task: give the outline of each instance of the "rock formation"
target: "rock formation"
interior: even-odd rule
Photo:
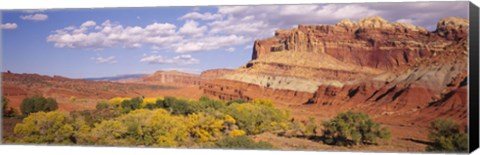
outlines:
[[[446,113],[452,113],[449,117],[453,117],[466,123],[466,106],[467,50],[468,20],[456,17],[443,18],[438,22],[436,30],[430,31],[424,28],[405,23],[389,22],[379,16],[374,16],[357,21],[343,20],[334,25],[301,25],[290,30],[277,30],[274,37],[255,41],[252,60],[234,72],[223,76],[225,80],[219,83],[224,87],[235,86],[237,81],[258,86],[259,88],[248,87],[240,93],[209,89],[216,86],[213,81],[201,85],[208,95],[219,96],[223,93],[231,98],[236,97],[251,98],[268,91],[278,92],[287,91],[296,92],[279,95],[269,94],[273,97],[280,96],[287,102],[300,105],[305,103],[318,105],[321,109],[350,110],[355,109],[374,114],[385,115],[414,115],[424,111],[430,111],[427,120],[442,116]],[[294,96],[299,93],[306,94],[310,95]],[[249,92],[257,92],[252,95],[248,96]],[[414,119],[424,118],[420,116]]]
[[[127,81],[130,83],[140,83],[145,84],[162,85],[183,86],[196,85],[200,85],[201,81],[201,79],[199,75],[187,73],[176,71],[156,71],[156,72],[150,75],[145,76],[134,81]]]

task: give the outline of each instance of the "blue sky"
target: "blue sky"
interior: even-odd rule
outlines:
[[[299,5],[249,6],[197,7],[179,7],[83,9],[33,10],[10,10],[2,11],[1,27],[2,31],[2,71],[10,70],[16,73],[36,73],[44,75],[58,75],[74,78],[97,77],[139,73],[151,73],[157,70],[177,70],[194,73],[199,73],[204,70],[216,68],[237,68],[250,60],[254,40],[271,37],[276,29],[289,29],[299,24],[333,24],[345,18],[356,20],[370,16],[378,15],[392,22],[405,22],[425,27],[434,31],[437,21],[441,18],[451,16],[459,16],[467,19],[468,7],[468,2],[423,2],[421,3],[399,3],[394,5],[387,3],[339,4]]]

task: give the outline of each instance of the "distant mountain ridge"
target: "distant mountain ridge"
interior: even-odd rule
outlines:
[[[83,78],[83,80],[96,81],[117,81],[131,79],[138,79],[148,75],[149,74],[126,74],[124,75],[120,75],[105,77],[101,77],[87,78]]]

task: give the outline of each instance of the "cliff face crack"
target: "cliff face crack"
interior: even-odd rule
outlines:
[[[377,97],[374,101],[377,102],[386,96],[394,91],[395,91],[395,90],[397,86],[396,85],[394,86],[389,89],[384,93]]]

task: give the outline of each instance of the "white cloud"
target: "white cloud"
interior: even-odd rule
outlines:
[[[144,57],[139,61],[141,62],[145,62],[151,64],[167,64],[186,65],[195,64],[199,63],[199,60],[194,58],[190,55],[186,54],[182,55],[179,55],[171,58],[165,57],[161,55],[144,55]]]
[[[32,14],[34,15],[30,15],[20,16],[21,19],[25,20],[40,21],[44,21],[48,19],[48,15],[44,14]]]
[[[84,27],[88,28],[89,27],[96,26],[96,22],[91,20],[85,22],[79,27]]]
[[[203,36],[204,32],[208,29],[207,26],[199,26],[198,22],[196,22],[192,20],[187,20],[184,25],[179,29],[179,33],[181,34],[185,34],[190,35],[196,37],[198,37]]]
[[[189,19],[193,19],[210,20],[217,20],[222,18],[224,17],[220,14],[213,14],[206,12],[208,13],[202,13],[204,14],[197,12],[190,12],[179,18],[180,20]]]
[[[144,27],[134,26],[129,26],[125,27],[121,25],[113,23],[108,20],[97,26],[94,21],[85,21],[80,27],[70,26],[63,29],[57,30],[52,34],[47,37],[47,41],[54,43],[54,46],[60,48],[79,48],[100,49],[114,47],[137,48],[141,47],[145,44],[150,44],[161,47],[181,40],[183,37],[176,34],[176,26],[169,23],[154,23]]]
[[[235,35],[230,35],[226,36],[211,36],[200,38],[188,40],[173,45],[176,52],[179,53],[193,52],[204,51],[215,50],[224,47],[226,47],[238,45],[251,41],[251,38],[247,38],[243,36]]]
[[[6,23],[4,24],[0,24],[0,29],[12,30],[17,28],[19,26],[15,23]]]
[[[229,48],[227,48],[226,51],[230,52],[234,52],[235,50],[235,48],[231,47]]]
[[[115,60],[115,56],[111,56],[107,57],[98,56],[96,57],[91,57],[91,60],[93,60],[98,64],[112,64],[118,62]]]

